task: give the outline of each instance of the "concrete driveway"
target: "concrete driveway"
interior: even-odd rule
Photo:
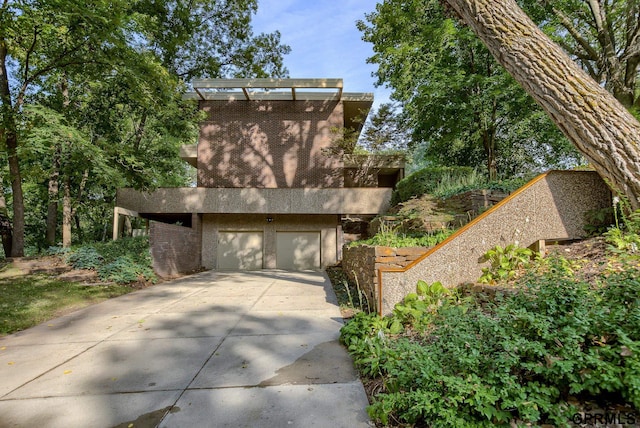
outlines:
[[[325,274],[318,272],[259,271],[255,272],[207,272],[161,284],[89,307],[22,332],[0,339],[0,427],[310,427],[373,427],[366,414],[367,398],[348,354],[337,342],[342,321],[333,290]]]

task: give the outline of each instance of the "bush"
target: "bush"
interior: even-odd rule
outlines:
[[[452,229],[443,229],[433,233],[399,233],[392,228],[387,230],[382,230],[372,237],[364,240],[360,240],[349,243],[349,246],[367,245],[378,246],[385,246],[397,248],[404,247],[431,247],[436,245],[443,241],[455,231]]]
[[[557,275],[553,269],[539,277],[529,276],[520,281],[520,291],[498,297],[495,304],[484,307],[472,300],[460,301],[444,299],[441,304],[418,311],[426,302],[413,296],[397,307],[393,316],[381,319],[359,316],[355,325],[346,324],[340,335],[363,375],[382,377],[384,392],[376,396],[368,410],[372,417],[383,424],[390,422],[423,426],[508,426],[550,423],[556,426],[569,426],[570,418],[576,411],[569,403],[569,396],[596,399],[600,396],[619,397],[640,409],[640,268],[630,266],[623,272],[601,276],[598,287],[563,274]],[[420,325],[421,335],[409,325],[405,331],[414,331],[411,335],[391,336],[389,327],[401,325],[407,321],[424,324],[428,320],[429,326]]]
[[[110,281],[122,284],[134,282],[141,280],[150,280],[155,281],[155,276],[152,270],[147,266],[134,262],[130,256],[120,256],[110,263],[101,266],[98,270],[99,278],[105,281]]]
[[[100,254],[105,258],[105,262],[109,263],[116,260],[118,257],[126,255],[131,258],[134,262],[151,266],[150,246],[148,236],[140,236],[138,237],[127,237],[113,241],[102,242],[93,244]]]
[[[72,252],[67,253],[66,262],[76,269],[91,269],[95,270],[104,263],[104,256],[103,258],[93,246],[83,246]]]
[[[413,197],[431,193],[435,190],[445,177],[449,180],[453,180],[470,175],[475,174],[474,169],[470,167],[428,167],[417,171],[398,182],[392,196],[391,204],[394,205],[408,200]]]
[[[116,241],[100,242],[71,249],[62,249],[58,247],[50,247],[48,251],[51,254],[65,254],[67,263],[76,269],[92,269],[97,271],[99,277],[103,280],[123,284],[145,280],[155,281],[156,277],[153,272],[148,237],[123,238]]]

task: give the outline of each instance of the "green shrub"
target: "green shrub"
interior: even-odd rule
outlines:
[[[417,171],[401,180],[397,183],[396,188],[393,193],[391,203],[394,205],[409,200],[410,198],[424,194],[432,193],[444,179],[452,180],[471,175],[475,173],[472,167],[428,167]]]
[[[137,263],[146,264],[151,265],[150,245],[148,236],[141,236],[137,237],[127,237],[113,241],[102,242],[93,244],[98,251],[104,258],[106,263],[114,261],[121,256],[127,256]]]
[[[49,255],[55,255],[62,256],[66,255],[71,252],[71,249],[67,247],[51,246],[47,248],[46,254]]]
[[[436,245],[443,241],[455,231],[451,229],[443,229],[433,233],[400,233],[395,230],[382,230],[371,238],[351,242],[349,246],[367,245],[378,246],[385,246],[397,248],[406,247],[431,247]]]
[[[122,284],[144,280],[156,281],[156,277],[153,272],[148,237],[123,238],[116,241],[100,242],[78,247],[72,249],[56,247],[50,247],[48,251],[51,254],[66,254],[65,259],[74,269],[93,269],[97,271],[100,278],[105,281],[110,281]]]
[[[515,244],[510,244],[504,247],[498,245],[488,251],[483,255],[482,260],[484,262],[488,261],[491,265],[482,269],[483,273],[478,280],[480,283],[493,284],[499,281],[511,280],[517,276],[518,270],[529,267],[531,263],[531,258],[534,252],[530,249],[521,247]]]
[[[354,325],[346,324],[341,334],[363,375],[381,377],[385,391],[376,396],[368,410],[371,417],[382,423],[451,427],[466,426],[526,426],[546,423],[561,427],[569,426],[570,418],[576,411],[569,403],[570,396],[595,399],[599,396],[620,397],[638,409],[640,405],[640,268],[630,265],[625,271],[601,277],[597,287],[569,276],[561,269],[550,269],[540,276],[529,275],[520,280],[520,291],[498,296],[495,305],[482,306],[472,300],[460,301],[445,299],[443,304],[419,309],[421,298],[414,296],[396,307],[393,316],[376,319],[362,315]],[[430,323],[424,334],[390,336],[389,327],[403,322],[422,323],[426,320]],[[435,284],[431,300],[442,300]]]
[[[93,246],[83,246],[72,252],[67,253],[66,260],[74,269],[91,269],[95,270],[104,263],[104,257],[98,253],[98,252]]]
[[[129,255],[125,256],[120,256],[113,261],[100,267],[98,271],[99,278],[105,281],[110,281],[122,284],[134,282],[141,280],[148,280],[155,281],[156,278],[153,272],[148,266],[142,265],[134,261]]]

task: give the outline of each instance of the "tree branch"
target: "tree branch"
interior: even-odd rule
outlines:
[[[562,11],[555,7],[550,5],[548,1],[544,0],[543,3],[551,7],[551,9],[555,16],[559,19],[561,24],[584,50],[591,58],[592,60],[596,61],[598,58],[598,53],[593,48],[590,44],[579,32],[572,23],[568,16],[563,13]]]

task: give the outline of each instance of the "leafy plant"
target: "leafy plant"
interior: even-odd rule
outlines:
[[[148,237],[123,238],[118,240],[78,247],[72,249],[52,247],[48,250],[50,254],[66,254],[65,259],[74,269],[92,269],[97,271],[99,277],[103,280],[124,284],[141,280],[155,281],[156,277],[153,272]]]
[[[420,279],[417,284],[415,293],[410,293],[404,298],[403,302],[396,305],[393,311],[393,315],[403,326],[410,326],[416,330],[423,331],[431,324],[434,315],[440,306],[446,303],[454,297],[451,291],[444,287],[440,282],[435,282],[430,284]]]
[[[128,256],[122,256],[117,258],[112,262],[101,266],[98,270],[99,277],[103,280],[112,281],[121,284],[135,282],[141,279],[155,281],[156,278],[153,272],[149,267],[138,264]]]
[[[401,180],[397,183],[396,188],[393,193],[391,203],[394,205],[406,201],[415,196],[433,192],[441,184],[443,180],[452,181],[475,173],[472,167],[428,167],[417,171]]]
[[[66,260],[74,269],[91,269],[96,270],[104,261],[104,257],[98,253],[98,252],[93,246],[84,246],[70,253],[66,256]]]
[[[591,236],[595,236],[600,235],[607,231],[611,224],[613,215],[613,207],[607,207],[605,208],[590,210],[585,213],[585,222],[586,224],[584,228],[587,233]]]
[[[443,241],[455,231],[451,229],[442,229],[432,233],[401,233],[399,229],[388,225],[382,226],[385,223],[381,223],[381,230],[377,234],[370,238],[351,242],[348,246],[366,245],[381,246],[385,246],[397,248],[404,247],[431,247],[436,245]]]
[[[342,336],[348,339],[350,352],[357,354],[356,362],[362,375],[380,377],[384,390],[375,396],[368,410],[371,417],[382,424],[455,427],[462,426],[526,426],[542,424],[569,426],[569,417],[577,411],[568,403],[568,398],[578,396],[593,400],[600,396],[620,398],[640,409],[640,268],[630,263],[624,271],[602,274],[594,286],[573,276],[574,266],[562,257],[545,258],[541,267],[518,279],[513,292],[497,296],[494,304],[476,302],[471,298],[461,301],[440,284],[417,283],[416,291],[395,307],[391,318],[361,318],[359,323],[344,326]],[[401,335],[389,334],[391,325],[406,327]],[[517,252],[529,262],[526,252]],[[504,255],[506,248],[494,253]]]
[[[479,279],[481,283],[493,284],[498,280],[508,280],[516,278],[518,269],[529,267],[533,251],[527,248],[520,247],[516,244],[510,244],[504,247],[498,245],[486,252],[483,256],[483,261],[488,261],[491,265],[482,269],[483,273]]]
[[[380,374],[380,367],[386,354],[386,350],[388,342],[387,337],[390,334],[398,334],[404,329],[399,321],[388,317],[381,317],[377,314],[370,314],[363,312],[359,312],[342,327],[341,332],[340,340],[347,348],[354,359],[354,362],[364,376],[375,376]]]

